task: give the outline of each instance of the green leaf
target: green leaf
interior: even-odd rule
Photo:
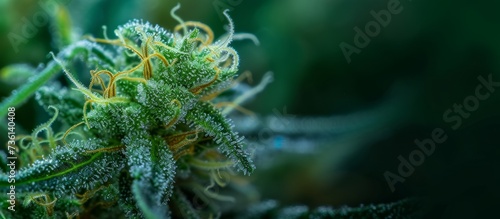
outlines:
[[[191,124],[191,126],[197,127],[205,131],[208,135],[213,137],[215,142],[219,145],[219,149],[226,155],[233,160],[239,169],[241,171],[246,175],[251,173],[254,171],[255,167],[248,154],[245,150],[242,142],[243,138],[238,136],[235,132],[232,131],[232,125],[230,120],[222,115],[221,112],[208,103],[198,102],[196,106],[187,114],[186,118]]]
[[[167,216],[166,203],[162,203],[162,200],[166,200],[170,197],[175,175],[175,164],[171,153],[165,143],[162,139],[149,139],[144,136],[126,136],[123,141],[127,148],[126,152],[128,159],[129,170],[131,177],[134,181],[132,185],[132,191],[138,207],[146,218],[164,218]]]
[[[58,197],[75,194],[82,190],[90,190],[107,182],[114,179],[118,171],[125,166],[119,154],[102,152],[88,153],[104,147],[105,145],[102,141],[95,139],[90,139],[84,142],[76,140],[65,146],[59,146],[55,148],[52,154],[45,158],[36,161],[27,167],[20,169],[17,174],[15,183],[16,191],[20,193],[27,192],[49,192]],[[5,187],[10,185],[7,174],[0,174],[0,186]]]

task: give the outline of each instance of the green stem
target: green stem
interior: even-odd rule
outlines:
[[[9,107],[16,107],[22,104],[26,100],[34,94],[37,90],[57,73],[60,72],[61,68],[58,64],[53,61],[51,61],[43,71],[39,74],[36,77],[32,82],[24,85],[20,88],[12,92],[14,93],[6,99],[1,102],[0,107],[0,117],[4,117],[7,113]]]
[[[44,84],[48,81],[55,75],[61,71],[61,66],[55,61],[51,61],[44,70],[35,76],[35,79],[12,92],[14,93],[6,99],[3,100],[0,105],[0,119],[6,116],[9,107],[18,107],[29,98]],[[78,54],[82,52],[88,53],[87,49],[82,42],[73,47],[69,47],[60,53],[63,54],[69,54],[66,59],[70,60]]]

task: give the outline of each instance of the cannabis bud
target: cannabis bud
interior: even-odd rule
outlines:
[[[18,201],[24,201],[19,207],[27,210],[7,215],[22,218],[25,213],[38,218],[69,217],[95,213],[93,209],[106,207],[106,211],[98,214],[123,214],[130,218],[168,218],[173,210],[186,217],[197,218],[203,209],[195,211],[187,197],[197,196],[209,203],[210,199],[223,200],[233,200],[228,196],[219,195],[209,189],[215,185],[223,186],[228,183],[221,178],[221,172],[231,173],[232,167],[248,175],[255,169],[240,136],[232,130],[232,123],[221,110],[221,106],[232,105],[220,101],[218,96],[236,83],[235,77],[238,71],[238,54],[229,45],[234,36],[233,24],[226,10],[225,14],[229,21],[228,35],[214,42],[214,34],[208,26],[198,22],[184,22],[174,14],[177,7],[172,10],[172,16],[180,22],[171,32],[145,22],[134,20],[115,30],[116,39],[89,37],[85,40],[73,43],[57,55],[53,55],[55,64],[49,64],[46,68],[61,68],[75,87],[71,90],[55,85],[40,88],[35,98],[53,114],[53,118],[35,129],[32,135],[19,138],[22,168],[18,171],[15,184]],[[90,84],[85,87],[67,68],[68,63],[77,56],[84,60],[90,70]],[[54,133],[51,126],[58,118],[67,128],[65,132]],[[0,174],[0,186],[9,187],[7,173]],[[38,136],[44,132],[46,137]]]

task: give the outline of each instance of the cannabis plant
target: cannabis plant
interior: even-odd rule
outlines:
[[[36,128],[31,135],[16,136],[15,145],[17,160],[14,181],[10,181],[12,173],[4,164],[0,179],[3,206],[0,215],[5,218],[45,218],[106,217],[121,215],[127,218],[168,218],[173,215],[189,218],[216,216],[218,211],[214,201],[233,201],[233,197],[215,192],[210,188],[228,185],[227,174],[236,175],[234,169],[247,176],[255,169],[241,137],[232,130],[232,124],[221,108],[232,109],[239,108],[231,102],[232,95],[223,94],[238,82],[238,54],[229,45],[235,35],[232,22],[226,10],[224,14],[229,22],[228,34],[215,42],[212,30],[202,23],[182,20],[174,14],[177,7],[172,10],[172,16],[181,23],[170,31],[139,20],[133,20],[115,30],[116,39],[87,36],[83,40],[72,43],[56,55],[52,54],[53,60],[29,83],[22,87],[0,106],[3,116],[36,90],[36,100],[52,115],[51,119]],[[76,73],[75,60],[82,60],[90,75],[90,84],[82,84]],[[47,86],[38,87],[62,69],[72,88],[67,88],[55,82],[47,82]],[[8,192],[15,192],[15,211],[5,210],[10,206]],[[199,198],[205,207],[193,208],[193,197]],[[55,123],[62,124],[63,130],[55,130]],[[2,161],[7,163],[6,156],[2,156]]]

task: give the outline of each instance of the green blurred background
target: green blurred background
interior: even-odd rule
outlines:
[[[479,218],[489,216],[500,202],[499,195],[499,105],[500,95],[494,90],[488,99],[480,101],[477,107],[456,131],[443,118],[443,114],[456,103],[461,104],[470,95],[474,95],[479,76],[486,78],[491,74],[494,81],[500,81],[500,36],[498,8],[500,4],[489,1],[400,1],[401,13],[392,15],[391,19],[359,54],[352,54],[348,63],[339,45],[343,42],[354,45],[355,27],[363,29],[368,22],[375,20],[369,11],[387,10],[390,0],[377,1],[317,0],[182,0],[179,15],[186,20],[200,21],[211,26],[217,36],[224,34],[227,21],[221,15],[223,8],[230,8],[236,32],[253,33],[260,39],[260,47],[248,41],[236,41],[231,44],[240,54],[240,71],[252,71],[255,86],[267,71],[274,72],[274,82],[245,106],[263,119],[277,117],[277,112],[289,114],[282,118],[291,126],[303,126],[303,132],[288,132],[270,128],[273,136],[262,140],[258,130],[248,131],[248,138],[266,151],[257,153],[261,166],[251,179],[261,200],[275,199],[286,205],[304,204],[313,207],[323,205],[339,206],[389,202],[409,197],[422,197],[425,201],[425,209],[430,218]],[[59,0],[67,7],[75,29],[79,33],[102,37],[102,25],[107,25],[110,38],[113,29],[133,18],[143,19],[170,29],[178,23],[170,17],[169,11],[178,1],[142,0],[75,0],[69,1]],[[36,13],[42,11],[39,0],[0,0],[0,68],[17,63],[28,63],[35,67],[49,60],[48,52],[59,50],[51,33],[52,24],[39,27],[36,34],[18,47],[17,53],[8,37],[10,33],[21,33],[26,18],[29,22]],[[417,148],[413,140],[430,138],[434,128],[442,128],[448,137],[403,183],[397,183],[395,192],[391,191],[384,177],[386,171],[397,172],[399,155],[406,157]],[[35,101],[30,101],[18,109],[18,125],[29,131],[48,118],[45,112],[36,105]],[[3,80],[0,91],[3,98],[23,82],[7,82]]]

